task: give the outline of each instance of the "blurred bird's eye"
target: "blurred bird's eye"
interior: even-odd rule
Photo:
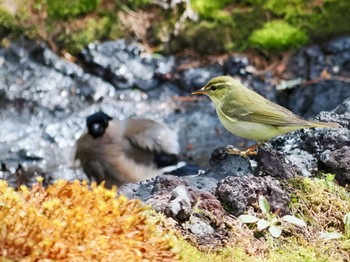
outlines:
[[[216,89],[216,86],[211,86],[210,90],[212,91],[216,91],[217,87]]]

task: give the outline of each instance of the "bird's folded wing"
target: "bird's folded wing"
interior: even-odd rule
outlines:
[[[131,143],[145,150],[160,153],[174,154],[178,154],[180,150],[177,134],[172,130],[164,125],[151,120],[145,119],[129,119],[125,132],[125,136],[129,139]]]
[[[237,108],[228,106],[221,109],[224,114],[231,118],[236,118],[237,120],[265,124],[276,126],[296,126],[294,125],[310,126],[309,122],[296,116],[290,111],[283,107],[273,103],[267,100],[264,101],[264,106],[251,104],[249,106],[241,107]]]

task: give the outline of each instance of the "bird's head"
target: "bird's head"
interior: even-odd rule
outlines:
[[[220,76],[212,79],[203,87],[200,89],[196,91],[192,92],[192,94],[204,94],[210,97],[214,102],[219,101],[224,97],[225,93],[236,87],[241,85],[239,81],[229,76]]]
[[[96,113],[95,113],[87,117],[86,121],[89,134],[94,138],[96,138],[100,137],[104,134],[109,122],[112,118],[103,112],[101,111]]]

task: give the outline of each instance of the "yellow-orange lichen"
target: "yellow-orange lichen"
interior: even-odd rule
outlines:
[[[117,197],[115,189],[109,190],[93,183],[90,187],[86,182],[75,181],[71,182],[59,180],[45,190],[39,182],[30,190],[22,186],[18,192],[8,186],[5,181],[0,180],[0,257],[15,260],[34,261],[47,259],[73,261],[172,261],[177,260],[178,256],[173,246],[173,239],[164,232],[160,231],[147,217],[145,213],[146,208],[139,200],[129,200],[122,196]]]

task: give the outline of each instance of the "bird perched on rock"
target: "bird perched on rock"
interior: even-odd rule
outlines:
[[[218,116],[223,126],[232,133],[238,136],[256,141],[257,143],[245,150],[239,150],[232,148],[227,148],[228,153],[245,155],[256,154],[255,149],[261,144],[279,135],[289,132],[305,128],[319,127],[328,128],[336,128],[341,126],[335,123],[329,123],[304,120],[285,108],[266,99],[255,92],[243,86],[241,82],[229,76],[220,76],[212,79],[202,88],[191,93],[193,94],[206,94],[213,102]]]
[[[140,181],[148,179],[163,173],[160,167],[176,164],[178,163],[177,155],[180,149],[176,132],[164,125],[148,119],[136,119],[114,120],[106,114],[102,112],[98,112],[86,118],[87,126],[88,131],[81,136],[77,142],[75,158],[80,160],[83,169],[90,179],[93,177],[98,184],[106,180],[106,187],[110,188],[114,185],[119,186],[126,183]]]

